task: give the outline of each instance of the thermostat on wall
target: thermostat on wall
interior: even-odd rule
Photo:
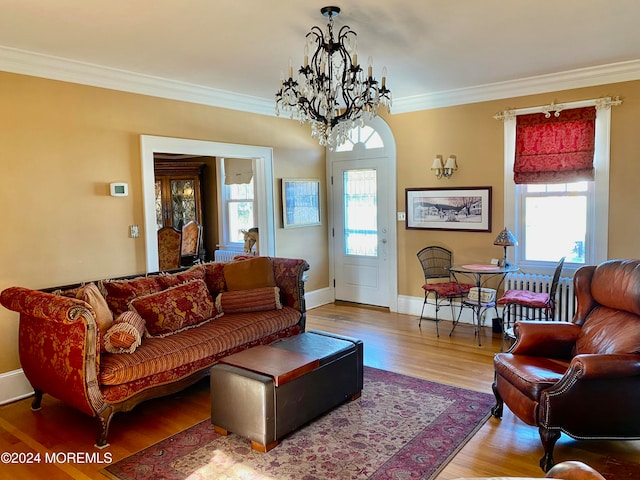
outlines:
[[[114,183],[110,183],[110,195],[113,196],[128,196],[128,183],[116,182]]]

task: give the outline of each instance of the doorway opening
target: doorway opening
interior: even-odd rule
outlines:
[[[255,167],[254,177],[256,196],[262,200],[256,206],[256,216],[258,227],[260,231],[260,249],[262,254],[271,256],[275,255],[275,240],[273,174],[273,153],[271,148],[263,147],[176,138],[141,135],[141,152],[144,219],[145,247],[146,266],[147,272],[157,271],[159,266],[158,259],[155,175],[154,170],[154,154],[169,154],[190,156],[252,159]]]

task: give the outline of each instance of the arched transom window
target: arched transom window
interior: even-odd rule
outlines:
[[[348,138],[344,143],[336,147],[336,152],[345,152],[352,151],[357,144],[361,144],[365,149],[382,148],[385,146],[379,133],[369,126],[365,126],[363,127],[356,127],[352,129]]]

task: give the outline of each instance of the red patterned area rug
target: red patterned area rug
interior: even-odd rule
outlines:
[[[217,480],[225,479],[281,480],[352,479],[433,479],[486,421],[494,402],[493,395],[467,390],[371,368],[365,367],[363,393],[358,400],[344,404],[284,438],[277,447],[265,454],[251,450],[249,441],[236,435],[222,436],[215,433],[209,421],[205,421],[107,467],[103,472],[109,477],[122,480],[161,479]]]

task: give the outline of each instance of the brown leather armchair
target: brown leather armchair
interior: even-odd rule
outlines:
[[[576,439],[640,439],[640,322],[640,260],[611,260],[596,266],[581,267],[574,276],[574,288],[577,300],[577,311],[571,323],[526,321],[516,323],[515,330],[517,337],[515,344],[508,352],[496,354],[494,358],[495,378],[493,390],[497,400],[491,412],[496,419],[502,417],[504,403],[519,418],[529,425],[538,426],[544,453],[539,464],[546,473],[553,465],[553,449],[562,432]]]

